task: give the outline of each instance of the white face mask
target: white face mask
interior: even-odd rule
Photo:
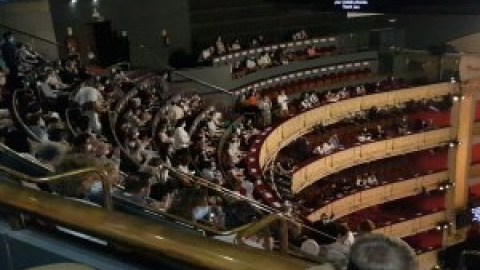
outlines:
[[[194,220],[201,220],[205,218],[209,213],[210,211],[210,207],[208,206],[198,206],[200,207],[196,207],[193,211],[193,216]]]
[[[90,193],[92,194],[96,194],[102,192],[103,190],[102,182],[100,181],[95,181],[90,188]]]

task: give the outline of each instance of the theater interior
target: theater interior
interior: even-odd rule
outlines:
[[[212,269],[284,269],[389,270],[480,269],[480,3],[473,0],[327,0],[227,0],[0,0],[0,270],[109,269]]]

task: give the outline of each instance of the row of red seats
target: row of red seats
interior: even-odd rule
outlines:
[[[271,98],[282,90],[285,90],[286,94],[290,95],[312,90],[319,88],[330,86],[341,83],[352,82],[357,80],[361,80],[366,79],[373,75],[372,71],[369,67],[364,69],[354,70],[345,72],[343,71],[334,73],[324,74],[320,76],[311,78],[307,78],[295,80],[282,84],[277,85],[261,90],[261,94],[269,95]]]

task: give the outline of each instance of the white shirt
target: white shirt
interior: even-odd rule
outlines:
[[[302,110],[303,109],[308,109],[312,107],[311,103],[307,100],[303,100],[301,103]]]
[[[225,46],[223,42],[221,41],[217,41],[216,44],[218,54],[224,54],[225,52]]]
[[[313,151],[314,154],[320,155],[324,155],[325,152],[324,151],[322,147],[323,146],[318,145],[320,146],[315,147]]]
[[[187,148],[190,144],[190,137],[188,133],[186,132],[184,128],[180,126],[181,127],[176,128],[174,133],[173,140],[173,147],[176,151],[177,150],[184,148]]]
[[[87,87],[89,86],[85,87],[82,87],[77,93],[74,98],[74,101],[80,105],[84,105],[85,103],[92,102],[97,102],[103,98],[102,95],[99,90],[93,87]]]
[[[253,197],[254,184],[248,181],[243,180],[241,185],[245,190],[245,196],[250,198],[254,198]]]
[[[49,74],[47,78],[46,83],[57,88],[60,88],[63,84],[57,74]]]
[[[367,183],[370,185],[377,185],[378,183],[378,181],[375,175],[374,176],[373,174],[369,176],[367,180]]]
[[[271,64],[271,60],[269,56],[267,55],[269,54],[264,54],[266,55],[261,56],[259,60],[258,59],[258,64],[261,66],[266,66]]]
[[[281,94],[277,97],[277,101],[279,105],[280,105],[282,110],[288,110],[288,98],[285,94]]]
[[[248,59],[246,63],[246,67],[249,69],[254,69],[256,66],[256,64],[254,60],[250,59]]]
[[[208,48],[202,51],[202,58],[205,60],[209,59],[211,56],[211,52],[210,48]]]
[[[357,180],[356,185],[360,187],[366,186],[364,185],[366,184],[364,179],[360,177],[357,177]]]
[[[334,148],[330,143],[326,142],[324,143],[323,144],[323,148],[324,154],[330,154],[334,149]]]
[[[261,100],[258,104],[259,109],[264,112],[270,112],[272,105],[270,101],[270,100],[266,99],[268,100],[262,99],[264,100]]]
[[[207,124],[207,128],[208,127],[210,133],[217,133],[222,132],[222,131],[213,120],[214,119],[210,120]]]
[[[240,162],[241,153],[237,144],[235,143],[230,143],[229,145],[228,152],[229,156],[233,163],[238,164],[236,163]]]
[[[186,174],[192,175],[194,174],[193,172],[189,170],[188,166],[184,165],[178,165],[177,169],[181,172],[182,172]]]
[[[173,143],[173,138],[169,137],[166,132],[160,132],[159,137],[160,137],[160,141],[163,143]]]

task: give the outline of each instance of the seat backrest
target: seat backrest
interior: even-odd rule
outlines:
[[[48,168],[39,163],[37,163],[24,157],[23,157],[11,149],[4,145],[0,143],[0,165],[4,166],[16,171],[19,171],[29,176],[36,177],[43,177],[48,175],[53,172]]]
[[[115,211],[123,212],[124,213],[147,219],[153,221],[161,223],[161,224],[177,228],[189,233],[199,234],[203,234],[203,231],[200,230],[189,224],[184,223],[179,221],[168,219],[159,212],[157,212],[144,208],[141,206],[119,196],[112,196]]]

